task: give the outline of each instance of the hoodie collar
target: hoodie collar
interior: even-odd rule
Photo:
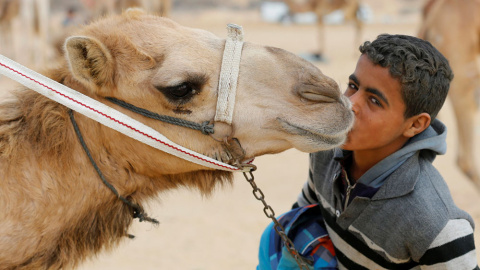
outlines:
[[[418,171],[410,169],[418,166],[410,166],[412,162],[418,162],[419,155],[431,162],[434,160],[437,154],[445,154],[446,150],[446,127],[440,120],[434,120],[430,126],[426,130],[410,139],[401,149],[387,157],[368,170],[365,174],[360,177],[357,182],[376,188],[382,187],[377,193],[374,198],[378,198],[395,197],[403,195],[413,190],[417,179],[414,175],[418,175]],[[336,149],[334,153],[335,158],[345,158],[351,151]],[[388,177],[393,174],[402,174],[401,178],[393,177]],[[417,158],[408,159],[415,155]],[[393,179],[396,182],[388,181]],[[406,166],[401,166],[405,163]]]

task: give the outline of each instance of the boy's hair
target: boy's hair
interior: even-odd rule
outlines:
[[[398,79],[401,85],[401,94],[406,106],[404,117],[408,118],[425,112],[431,115],[432,123],[443,105],[448,93],[450,83],[453,78],[453,73],[446,58],[435,48],[427,41],[412,36],[381,34],[372,42],[367,41],[359,48],[361,53],[366,55],[373,63],[384,67],[388,67],[392,77]]]

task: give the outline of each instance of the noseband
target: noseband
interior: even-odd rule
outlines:
[[[226,41],[222,62],[218,90],[218,96],[215,119],[215,122],[223,122],[231,126],[233,116],[238,78],[240,65],[241,56],[243,45],[243,31],[242,27],[234,24],[228,24],[227,28],[228,30],[228,37]]]

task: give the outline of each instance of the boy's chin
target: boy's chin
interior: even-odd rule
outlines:
[[[349,146],[345,146],[343,144],[340,148],[340,149],[349,151],[353,151],[353,149],[348,147]]]
[[[354,150],[350,142],[350,140],[348,137],[344,144],[340,146],[340,149],[345,150],[352,151]]]

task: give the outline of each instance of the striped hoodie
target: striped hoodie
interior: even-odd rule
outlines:
[[[473,234],[474,224],[470,216],[455,205],[445,181],[432,164],[436,155],[446,153],[446,127],[436,119],[430,127],[410,140],[404,147],[377,164],[356,181],[377,190],[371,197],[346,198],[349,203],[345,208],[345,194],[339,186],[342,167],[338,159],[344,156],[346,152],[339,149],[311,154],[309,177],[296,203],[301,206],[319,202],[329,235],[333,242],[340,269],[445,269],[464,270],[479,269],[476,257]]]

